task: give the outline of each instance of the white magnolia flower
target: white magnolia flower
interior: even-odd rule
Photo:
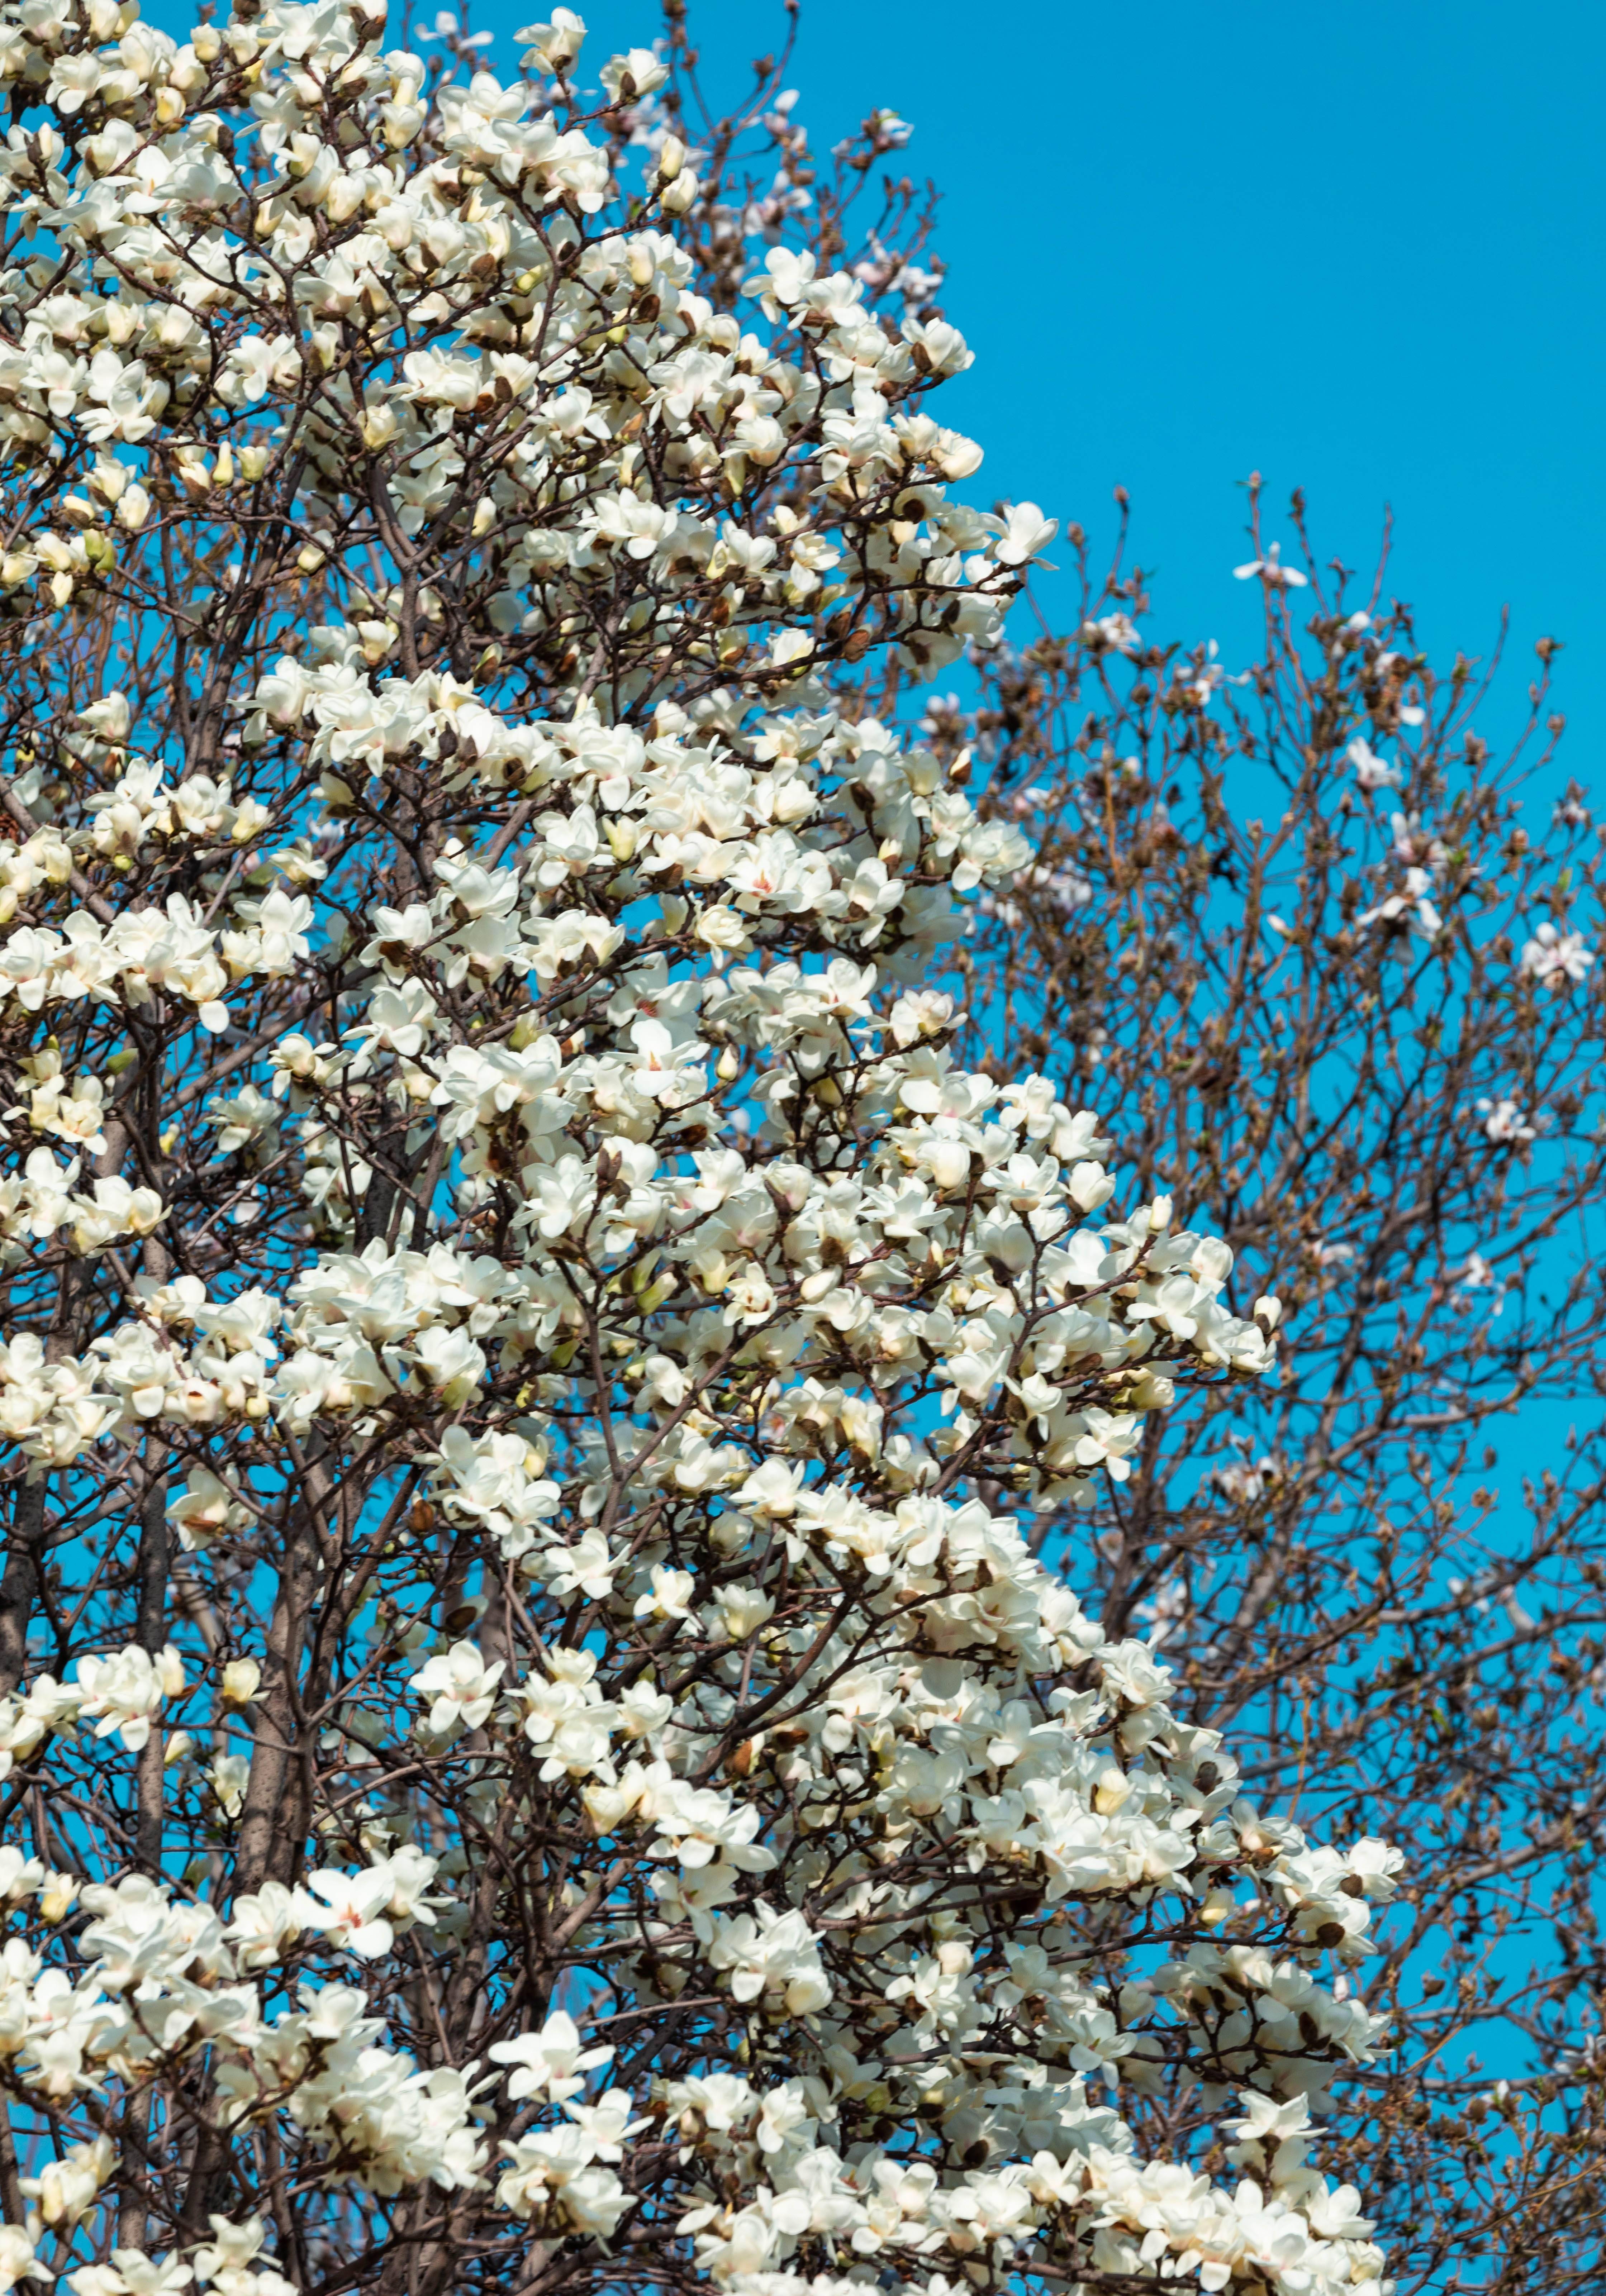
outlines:
[[[77,1685],[80,1713],[96,1721],[95,1736],[103,1738],[115,1732],[130,1751],[139,1751],[149,1738],[153,1719],[165,1700],[181,1695],[184,1687],[183,1660],[177,1649],[168,1643],[156,1657],[133,1644],[116,1655],[101,1659],[86,1658],[78,1660]]]
[[[1345,755],[1355,767],[1356,783],[1363,791],[1369,791],[1382,789],[1398,789],[1404,785],[1405,775],[1400,764],[1385,762],[1374,753],[1364,738],[1356,736],[1348,745]]]
[[[1264,556],[1239,566],[1234,570],[1235,578],[1241,580],[1260,578],[1268,588],[1297,588],[1307,586],[1308,576],[1297,568],[1284,566],[1281,562],[1279,543],[1270,545]]]
[[[1538,925],[1533,937],[1525,943],[1520,958],[1520,969],[1543,985],[1557,989],[1583,983],[1594,960],[1594,953],[1587,948],[1581,933],[1563,931],[1548,919]]]
[[[435,1735],[444,1735],[458,1728],[478,1728],[489,1716],[496,1701],[496,1686],[506,1667],[503,1660],[487,1667],[475,1645],[461,1640],[446,1652],[436,1653],[411,1680],[409,1686],[416,1697],[430,1702],[426,1727]]]
[[[563,2011],[554,2011],[537,2033],[527,2033],[492,2045],[488,2054],[495,2062],[513,2067],[508,2077],[508,2094],[515,2101],[538,2092],[559,2103],[581,2092],[586,2073],[610,2061],[615,2054],[611,2044],[586,2050],[574,2021]]]
[[[1505,1097],[1496,1102],[1481,1097],[1477,1103],[1477,1112],[1485,1119],[1482,1128],[1487,1137],[1495,1144],[1521,1144],[1537,1137],[1536,1128],[1526,1120],[1520,1104]]]

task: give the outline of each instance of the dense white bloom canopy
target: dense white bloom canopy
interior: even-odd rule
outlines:
[[[1055,526],[1030,504],[987,515],[950,497],[981,457],[924,403],[970,357],[956,331],[722,209],[657,101],[668,68],[649,47],[612,58],[587,114],[572,12],[524,32],[526,78],[386,51],[373,0],[247,6],[178,45],[122,0],[29,0],[0,9],[7,261],[0,283],[7,840],[0,849],[0,1056],[6,1067],[0,1423],[10,1442],[9,1558],[0,1595],[1,2067],[12,2120],[0,2284],[63,2275],[79,2296],[714,2284],[742,2296],[854,2285],[1189,2284],[1318,2296],[1383,2285],[1356,2196],[1311,2164],[1312,2122],[1375,2033],[1353,1980],[1398,1861],[1378,1842],[1321,1849],[1247,1799],[1219,1735],[1182,1720],[1153,1647],[1109,1641],[1036,1556],[1035,1532],[1127,1464],[1178,1383],[1274,1375],[1275,1301],[1233,1312],[1231,1250],[1159,1200],[1118,1211],[1098,1122],[1040,1077],[964,1073],[939,970],[971,898],[1005,886],[1029,849],[875,710],[855,667],[880,649],[923,675],[985,641]]]

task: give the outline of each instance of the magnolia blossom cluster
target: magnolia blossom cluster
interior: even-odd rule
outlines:
[[[111,2077],[130,2087],[206,2055],[217,2064],[224,2123],[237,2129],[287,2109],[297,2124],[340,2152],[345,2170],[363,2190],[382,2194],[424,2177],[446,2187],[473,2182],[487,2156],[471,2116],[472,2085],[447,2070],[424,2070],[376,2041],[383,2021],[365,2015],[365,1995],[350,1984],[300,1982],[293,2005],[266,2009],[260,1974],[274,1969],[307,1930],[359,1955],[382,1951],[414,1921],[432,1919],[422,1890],[434,1862],[404,1851],[398,1860],[378,1859],[358,1874],[314,1874],[309,1889],[289,1893],[275,1886],[239,1900],[228,1924],[204,1903],[175,1901],[167,1890],[138,1876],[77,1891],[88,1921],[78,1929],[72,1972],[11,1937],[0,1969],[0,2008],[8,2082],[20,2099],[71,2100]],[[28,2228],[35,2249],[70,2242],[118,2176],[119,2152],[104,2136],[41,2171]],[[61,1922],[71,1899],[63,1880],[5,1851],[4,1898],[9,1909],[37,1896],[48,1919]],[[105,2289],[91,2267],[80,2296]]]
[[[1311,1846],[1241,1795],[1217,1734],[1179,1724],[1165,1703],[1168,1671],[1139,1643],[1109,1644],[1007,1532],[973,1504],[942,1527],[953,1554],[989,1547],[994,1573],[977,1596],[919,1607],[917,1578],[894,1571],[863,1605],[849,1650],[828,1647],[820,1693],[744,1742],[733,1785],[698,1783],[731,1706],[722,1688],[678,1703],[640,1677],[619,1691],[590,1650],[555,1650],[522,1677],[463,1639],[429,1654],[406,1680],[418,1742],[442,1751],[471,1740],[482,1780],[528,1747],[534,1776],[581,1809],[616,1885],[602,1901],[583,1869],[570,1894],[616,1988],[664,2005],[706,1988],[748,2014],[743,2067],[602,2087],[618,2048],[553,2010],[539,2026],[490,2043],[482,2061],[422,2068],[385,2044],[362,1990],[339,1977],[341,1961],[374,1964],[431,1935],[462,1932],[461,1894],[438,1885],[441,1861],[373,1822],[364,1832],[367,1862],[234,1900],[232,1915],[135,1875],[111,1887],[47,1871],[14,1849],[0,1852],[0,1891],[56,1931],[77,1899],[91,1917],[67,1960],[12,1934],[0,1968],[0,2050],[22,2103],[72,2102],[99,2081],[174,2077],[205,2054],[231,2132],[287,2111],[306,2142],[338,2157],[342,2175],[378,2197],[427,2179],[560,2238],[610,2237],[638,2203],[619,2172],[626,2139],[660,2132],[683,2175],[673,2228],[715,2281],[744,2292],[756,2274],[897,2254],[905,2268],[979,2261],[990,2271],[1054,2254],[1068,2237],[1095,2269],[1131,2272],[1167,2259],[1204,2287],[1284,2265],[1314,2287],[1377,2286],[1378,2256],[1349,2187],[1332,2188],[1306,2163],[1311,2108],[1345,2066],[1367,2062],[1376,2021],[1356,1997],[1342,1998],[1313,1973],[1324,1956],[1359,1965],[1373,1902],[1388,1902],[1398,1853],[1364,1841],[1347,1853]],[[32,1685],[4,1721],[8,1764],[96,1715],[136,1748],[186,1693],[175,1651],[84,1660],[76,1684]],[[1116,2101],[1156,2095],[1183,2049],[1219,2101],[1242,2096],[1231,2191],[1180,2164],[1143,2163]],[[1125,1976],[1078,1931],[1077,1909],[1119,1900],[1192,1904],[1202,1934],[1179,1958]],[[634,1610],[682,1632],[659,1636],[738,1651],[774,1614],[774,1603],[733,1587],[700,1619],[694,1578],[655,1564]],[[102,2136],[37,2179],[39,2203],[28,2222],[36,2251],[92,2220],[119,2168]],[[934,1916],[948,1873],[995,1890],[1025,1886],[1038,1915],[1013,1929],[982,1931],[957,1905]],[[1002,1621],[1013,1569],[1013,1646],[989,1621],[979,1660],[911,1652],[910,1620],[960,1654],[988,1609]],[[1275,1919],[1281,1952],[1226,1941],[1250,1906]],[[258,1668],[236,1661],[212,1706],[258,1695]],[[1011,1697],[1069,1661],[1088,1686]],[[293,1999],[269,2009],[263,1987],[274,1971],[295,1972]],[[872,2116],[883,2138],[846,2140]],[[908,2128],[937,2137],[936,2149],[902,2141]]]
[[[970,755],[873,706],[878,662],[919,678],[988,644],[1053,521],[955,499],[982,455],[926,406],[970,354],[896,250],[836,268],[804,243],[807,136],[784,103],[766,116],[789,190],[736,209],[650,48],[603,62],[591,102],[576,14],[527,28],[512,78],[385,50],[373,0],[246,5],[178,43],[121,0],[0,6],[0,64],[14,118],[0,162],[12,266],[0,274],[0,636],[10,692],[0,881],[0,1416],[12,1472],[0,1620],[0,1770],[17,1839],[0,1846],[0,2078],[13,2125],[0,2284],[61,2276],[82,2296],[646,2282],[758,2296],[907,2283],[938,2296],[1024,2271],[1061,2284],[1381,2296],[1382,2262],[1354,2191],[1321,2173],[1317,2128],[1378,2038],[1360,1983],[1399,1860],[1381,1842],[1323,1847],[1248,1798],[1220,1734],[1189,1718],[1155,1644],[1106,1637],[1038,1550],[1128,1464],[1179,1390],[1276,1375],[1276,1298],[1239,1298],[1231,1249],[1168,1197],[1121,1203],[1101,1123],[1043,1075],[964,1067],[955,944],[1033,861],[1024,829],[977,805]],[[865,164],[908,133],[884,112],[866,124]],[[1530,972],[1578,976],[1577,953],[1547,941]]]
[[[32,1457],[66,1467],[109,1435],[154,1424],[203,1429],[275,1417],[297,1432],[332,1414],[370,1431],[375,1410],[409,1396],[461,1407],[494,1368],[503,1382],[578,1344],[591,1314],[569,1264],[583,1254],[618,1304],[603,1311],[635,1411],[610,1442],[598,1427],[574,1436],[570,1468],[581,1527],[633,1487],[732,1496],[731,1520],[784,1518],[818,1505],[803,1477],[833,1429],[875,1467],[880,1488],[915,1506],[951,1460],[982,1456],[1034,1505],[1088,1499],[1093,1470],[1123,1477],[1146,1409],[1171,1399],[1170,1365],[1258,1373],[1268,1365],[1274,1300],[1246,1322],[1221,1307],[1232,1255],[1219,1242],[1176,1227],[1167,1199],[1094,1229],[1080,1210],[1111,1194],[1093,1117],[1071,1114],[1037,1079],[1005,1088],[953,1069],[941,1051],[877,1051],[842,1025],[840,1008],[864,1010],[875,972],[835,961],[823,974],[707,980],[725,1046],[765,1039],[776,996],[810,1020],[820,1074],[851,1066],[857,1092],[832,1107],[828,1138],[851,1119],[866,1146],[859,1172],[820,1171],[797,1122],[796,1070],[770,1071],[771,1113],[743,1145],[665,1158],[646,1141],[663,1106],[707,1104],[706,1054],[624,994],[628,1047],[567,1062],[549,1035],[502,1059],[456,1047],[427,1096],[447,1103],[435,1136],[462,1149],[460,1200],[472,1207],[511,1142],[520,1185],[512,1259],[438,1242],[422,1251],[386,1243],[322,1254],[276,1297],[255,1287],[217,1302],[197,1276],[136,1280],[131,1316],[78,1356],[51,1361],[36,1334],[0,1346],[0,1421]],[[495,1530],[503,1555],[533,1576],[568,1570],[557,1485],[526,1465],[545,1458],[551,1429],[539,1413],[486,1443],[452,1430],[439,1477],[449,1506]],[[719,1424],[694,1399],[732,1362],[761,1405],[765,1456],[710,1440]],[[223,1488],[212,1466],[198,1464],[171,1510],[187,1543],[203,1538]],[[936,1392],[946,1420],[923,1443],[889,1428],[889,1406],[912,1381]],[[901,1543],[893,1517],[856,1497],[840,1536],[868,1557]],[[895,1001],[889,1031],[946,1014],[946,998]],[[345,1071],[326,1056],[331,1096]],[[354,1059],[371,1059],[371,1022]],[[647,960],[649,995],[664,967]]]

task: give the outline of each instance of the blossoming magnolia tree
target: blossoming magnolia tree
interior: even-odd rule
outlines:
[[[1311,2126],[1375,2037],[1349,1981],[1397,1861],[1379,1841],[1321,1848],[1241,1797],[1227,1746],[1176,1718],[1151,1646],[1109,1639],[1032,1554],[1030,1518],[1094,1496],[1176,1386],[1274,1377],[1274,1300],[1232,1312],[1226,1247],[1176,1226],[1168,1199],[1117,1206],[1097,1123],[1039,1077],[964,1073],[950,1002],[923,982],[979,888],[1002,889],[1027,848],[965,796],[966,762],[907,745],[852,699],[853,664],[932,671],[989,633],[1051,529],[1030,505],[988,516],[949,496],[981,460],[926,404],[969,355],[877,256],[843,272],[785,236],[805,147],[774,113],[791,192],[742,212],[724,198],[730,138],[689,153],[652,50],[613,58],[588,109],[572,14],[526,30],[521,79],[390,52],[368,5],[251,6],[176,45],[115,0],[26,0],[4,11],[4,1422],[10,1522],[0,1608],[6,1934],[0,1963],[0,2285],[61,2275],[78,2296],[714,2284],[747,2296],[853,2284],[1127,2289],[1161,2280],[1309,2296],[1381,2286],[1356,2194],[1321,2175]],[[897,139],[878,114],[843,178]]]

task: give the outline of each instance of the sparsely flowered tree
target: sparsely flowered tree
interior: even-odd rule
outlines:
[[[176,44],[122,0],[24,0],[0,12],[4,149],[1,940],[7,1553],[1,1593],[0,2284],[61,2276],[78,2296],[717,2286],[743,2296],[865,2285],[1377,2294],[1382,2263],[1352,2186],[1327,2181],[1313,2123],[1378,2039],[1353,1983],[1399,1860],[1377,1839],[1328,1849],[1247,1800],[1224,1735],[1183,1718],[1151,1641],[1110,1635],[1033,1553],[1035,1533],[1126,1476],[1176,1393],[1235,1394],[1275,1374],[1276,1299],[1237,1297],[1229,1248],[1109,1177],[1100,1122],[1025,1062],[966,1070],[941,972],[1031,847],[965,793],[966,764],[870,710],[865,678],[923,677],[988,644],[1052,523],[955,499],[981,455],[928,406],[968,352],[930,304],[924,205],[903,185],[854,221],[904,123],[878,112],[821,175],[767,66],[746,112],[701,128],[678,6],[663,45],[611,58],[589,94],[572,13],[522,33],[522,76],[497,81],[464,42],[390,53],[373,0],[238,6]]]
[[[986,811],[1030,834],[1035,858],[1005,892],[982,894],[961,956],[965,1056],[1001,1079],[1034,1057],[1110,1111],[1118,1160],[1190,1224],[1217,1226],[1255,1282],[1283,1300],[1276,1380],[1192,1390],[1162,1436],[1158,1419],[1091,1513],[1037,1520],[1034,1537],[1110,1633],[1153,1636],[1178,1672],[1176,1704],[1192,1723],[1228,1730],[1255,1797],[1340,1833],[1372,1832],[1408,1846],[1410,1878],[1362,1988],[1389,2037],[1352,2085],[1334,2158],[1360,2189],[1401,2291],[1463,2287],[1527,2296],[1597,2289],[1606,2276],[1602,1693],[1606,1689],[1606,1349],[1597,1210],[1606,1190],[1606,968],[1600,964],[1606,840],[1582,789],[1558,771],[1553,641],[1543,640],[1527,695],[1496,660],[1431,662],[1381,563],[1364,582],[1321,559],[1296,496],[1280,551],[1252,480],[1252,552],[1238,570],[1264,597],[1264,644],[1241,662],[1164,637],[1141,569],[1094,569],[1085,536],[1069,537],[1081,594],[1069,629],[982,656],[980,688],[924,701],[925,737],[946,764],[972,755]]]

